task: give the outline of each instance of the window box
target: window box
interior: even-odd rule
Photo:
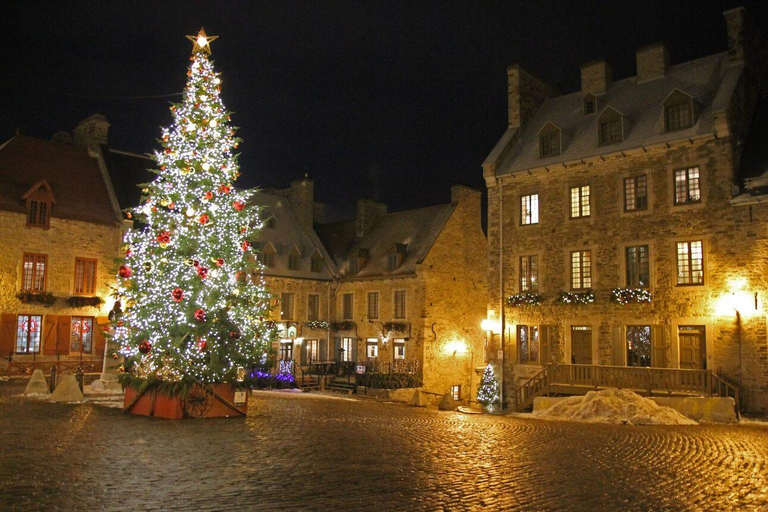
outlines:
[[[383,324],[383,330],[386,332],[406,332],[408,329],[408,324],[404,323],[394,322],[387,322]]]
[[[510,295],[506,301],[507,306],[515,307],[526,306],[531,306],[538,305],[542,302],[542,298],[539,294],[527,293],[523,293],[519,294]]]
[[[22,292],[17,294],[17,298],[24,304],[40,304],[44,306],[48,307],[52,305],[57,301],[56,297],[52,293],[48,292],[37,293],[27,292]]]
[[[557,301],[558,303],[567,304],[590,304],[595,302],[595,298],[594,294],[592,290],[588,290],[584,292],[561,292],[560,296]]]
[[[356,327],[354,322],[350,321],[344,321],[340,322],[335,322],[330,325],[334,331],[346,331],[355,330]]]
[[[65,299],[66,304],[71,307],[74,308],[92,307],[97,308],[102,305],[104,301],[98,296],[90,297],[72,296]]]
[[[640,303],[645,302],[650,303],[652,300],[652,294],[649,290],[640,288],[616,288],[612,290],[611,301],[623,305],[634,302]]]
[[[311,330],[328,330],[330,326],[330,323],[326,321],[313,320],[305,323],[306,327]]]

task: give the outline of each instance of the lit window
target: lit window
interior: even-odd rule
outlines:
[[[32,292],[44,292],[46,283],[47,255],[25,253],[23,259],[22,290]]]
[[[366,357],[370,359],[377,358],[379,353],[378,348],[378,338],[367,338],[366,345]]]
[[[575,290],[584,289],[588,289],[592,287],[591,263],[591,251],[587,250],[575,251],[571,252],[571,288]]]
[[[650,279],[649,278],[650,273],[649,266],[649,249],[648,245],[642,245],[627,247],[625,252],[626,256],[626,286],[630,288],[648,288]]]
[[[627,326],[626,331],[627,353],[627,366],[644,367],[651,367],[652,348],[651,337],[651,327],[648,325],[636,325],[634,326]]]
[[[518,325],[517,330],[518,362],[522,364],[529,363],[537,363],[539,360],[539,330],[538,326],[534,326]]]
[[[701,199],[700,184],[700,175],[699,166],[683,169],[675,170],[675,204],[699,203]]]
[[[539,138],[540,148],[540,157],[546,157],[555,156],[560,154],[560,134],[558,129],[547,133],[541,134]]]
[[[40,347],[42,324],[42,316],[38,315],[17,315],[16,346],[16,353],[39,353]]]
[[[539,201],[538,194],[533,194],[529,195],[521,196],[521,224],[524,225],[537,224],[539,221]]]
[[[452,385],[450,389],[451,397],[456,401],[461,401],[461,385]]]
[[[537,293],[539,288],[538,271],[538,259],[536,255],[520,257],[520,292]]]
[[[319,316],[320,296],[317,294],[308,294],[308,303],[307,318],[309,321],[313,321],[318,320]]]
[[[695,241],[677,242],[677,285],[700,285],[704,283],[703,268],[703,244],[701,240]]]
[[[690,100],[686,100],[685,102],[671,105],[665,107],[665,125],[666,131],[673,131],[691,127],[693,123]]]
[[[354,295],[351,293],[345,293],[343,296],[343,314],[342,318],[345,320],[351,320],[353,317],[353,301]]]
[[[90,259],[76,258],[75,263],[75,276],[74,293],[90,295],[95,293],[96,275],[96,259]]]
[[[304,340],[305,346],[306,358],[309,363],[315,362],[319,360],[319,340],[315,339]]]
[[[378,292],[368,292],[368,320],[374,320],[379,318],[379,296]]]
[[[624,190],[625,200],[624,205],[625,211],[635,211],[646,210],[648,205],[647,190],[647,177],[644,175],[640,176],[627,178],[624,181]]]
[[[394,310],[394,319],[405,319],[406,295],[406,290],[398,290],[394,292],[394,301],[395,305]]]
[[[354,342],[352,337],[346,337],[341,339],[340,353],[340,357],[339,357],[342,362],[347,362],[354,361],[355,354],[353,354],[354,348]]]
[[[405,339],[399,338],[394,340],[394,360],[404,360],[406,352],[405,345]]]
[[[71,321],[70,338],[70,352],[92,353],[93,322],[93,317],[72,317]]]
[[[583,185],[585,186],[573,187],[570,190],[570,217],[573,218],[587,217],[591,215],[590,194],[590,185]]]
[[[282,293],[281,298],[281,320],[292,320],[294,317],[294,293]]]
[[[617,118],[615,119],[610,119],[605,121],[601,121],[599,125],[599,139],[600,145],[605,145],[623,141],[621,126],[621,118]]]

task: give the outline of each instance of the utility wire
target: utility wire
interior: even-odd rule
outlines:
[[[157,95],[135,96],[111,96],[99,95],[83,94],[53,91],[47,91],[48,94],[59,95],[82,98],[91,99],[121,100],[157,99],[184,95],[183,92],[169,94]]]

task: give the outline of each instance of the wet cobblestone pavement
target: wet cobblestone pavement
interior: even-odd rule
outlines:
[[[253,396],[249,418],[173,421],[123,415],[120,410],[90,404],[72,405],[36,402],[16,396],[24,389],[17,384],[0,383],[0,510],[8,510],[504,510],[768,510],[768,428],[763,425],[668,427],[637,427],[545,422],[533,419],[440,412],[378,402],[264,393]]]

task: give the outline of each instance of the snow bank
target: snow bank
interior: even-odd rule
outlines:
[[[570,397],[559,401],[551,407],[532,413],[535,417],[545,419],[601,423],[644,425],[697,425],[697,422],[688,418],[671,408],[658,405],[653,401],[628,390],[612,389],[607,389],[600,391],[592,391],[583,396]]]

